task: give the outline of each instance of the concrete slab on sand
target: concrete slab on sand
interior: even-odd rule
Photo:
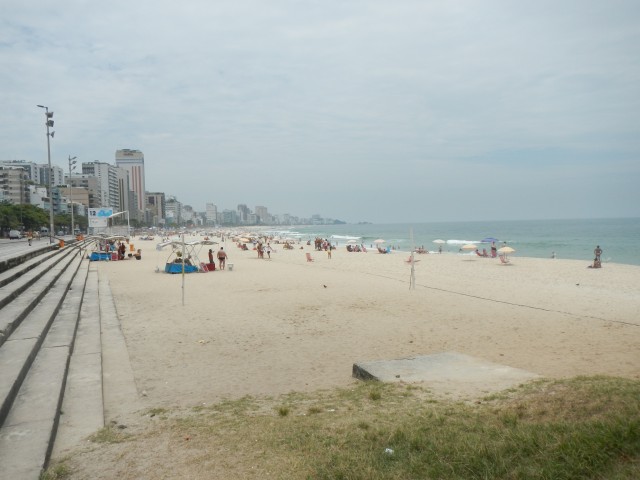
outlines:
[[[459,397],[476,397],[503,390],[521,384],[538,377],[537,374],[523,370],[493,363],[467,355],[456,352],[445,352],[436,354],[391,360],[385,360],[357,363],[353,364],[353,377],[365,380],[375,380],[386,382],[424,383],[426,387],[437,393]]]

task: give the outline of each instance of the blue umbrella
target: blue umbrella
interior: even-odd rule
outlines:
[[[487,237],[482,240],[481,243],[490,243],[497,242],[500,241],[496,238],[492,237]]]

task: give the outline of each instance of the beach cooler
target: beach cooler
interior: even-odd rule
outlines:
[[[101,252],[92,252],[90,255],[90,261],[103,261],[110,260],[111,257],[109,253]]]

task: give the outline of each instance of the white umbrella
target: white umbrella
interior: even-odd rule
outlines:
[[[507,255],[516,251],[512,247],[506,246],[504,246],[497,250],[497,252],[501,254],[501,259],[502,263],[506,264],[510,262],[507,258]]]
[[[437,239],[433,241],[433,243],[438,244],[445,244],[446,242],[446,241],[441,239]]]
[[[349,240],[345,243],[350,244],[354,244],[359,243],[356,240],[352,239]]]
[[[387,242],[383,239],[377,239],[372,243],[379,244],[385,243]]]
[[[478,247],[474,244],[467,244],[461,247],[463,250],[467,250],[471,251],[472,250],[476,250]]]

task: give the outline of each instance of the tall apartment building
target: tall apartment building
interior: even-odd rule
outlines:
[[[21,167],[0,166],[0,201],[7,201],[13,204],[20,205],[30,203],[29,191],[29,174]]]
[[[40,179],[40,166],[34,162],[28,162],[24,160],[0,160],[0,166],[13,167],[19,167],[26,171],[30,181],[37,185],[41,185],[45,183]]]
[[[144,155],[141,151],[129,149],[121,149],[116,151],[115,156],[116,166],[125,169],[129,174],[129,189],[137,194],[137,211],[143,213],[145,210],[145,194],[146,190],[145,183]],[[142,218],[137,218],[142,221]]]
[[[177,200],[176,196],[169,196],[165,203],[166,215],[166,223],[169,225],[182,225],[183,221],[182,216],[182,208],[183,204]]]
[[[217,219],[217,207],[215,204],[211,203],[207,203],[206,206],[206,221],[207,225],[215,226]]]
[[[97,177],[90,175],[83,175],[75,174],[67,181],[73,188],[82,188],[88,191],[88,202],[85,206],[89,208],[99,208],[102,206],[100,202],[101,197],[100,184]]]
[[[114,212],[129,211],[132,218],[129,200],[129,179],[128,172],[125,170],[104,162],[95,161],[93,162],[82,162],[82,174],[96,177],[98,180],[100,199],[100,207],[110,207],[114,209]]]
[[[270,218],[267,207],[261,206],[256,206],[255,209],[255,213],[259,218],[259,222],[262,223],[271,223]]]
[[[53,187],[64,184],[64,170],[58,166],[52,165],[51,170],[52,178],[52,182],[51,184]],[[40,184],[44,185],[48,187],[49,185],[49,169],[48,164],[38,164]]]
[[[149,223],[154,226],[164,225],[166,216],[165,197],[164,192],[146,192],[146,209],[145,213],[150,218],[145,218],[145,222]]]

